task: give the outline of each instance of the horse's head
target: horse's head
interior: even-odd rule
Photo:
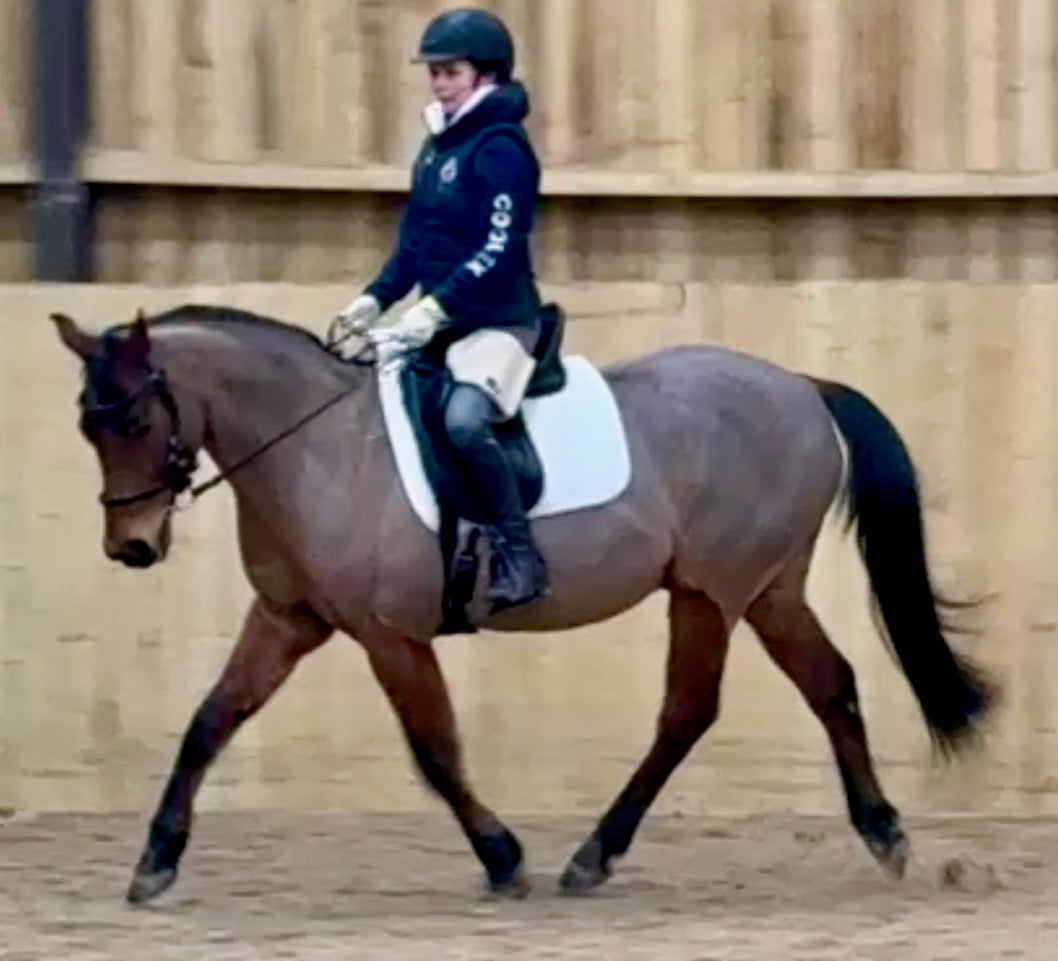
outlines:
[[[105,510],[104,552],[109,558],[137,568],[149,567],[166,556],[171,538],[171,515],[176,496],[188,487],[195,465],[196,446],[185,433],[195,425],[181,424],[180,413],[163,370],[153,365],[147,325],[141,311],[131,324],[112,327],[99,336],[85,331],[71,318],[63,314],[52,314],[60,340],[84,363],[84,387],[79,396],[80,430],[95,451],[102,470],[103,491],[99,498]]]

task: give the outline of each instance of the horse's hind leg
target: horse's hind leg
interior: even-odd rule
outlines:
[[[176,878],[178,863],[189,838],[194,798],[210,764],[244,722],[257,712],[286,679],[302,656],[320,646],[332,633],[332,629],[307,608],[274,609],[258,597],[249,610],[237,642],[217,682],[197,709],[183,737],[176,760],[151,824],[148,839],[126,896],[131,903],[145,903],[169,887]]]
[[[845,791],[851,822],[872,853],[893,877],[902,877],[907,863],[908,843],[895,808],[886,799],[874,772],[852,667],[831,642],[803,596],[810,557],[808,553],[782,573],[748,609],[745,618],[757,632],[769,656],[794,683],[824,727],[830,740]]]
[[[729,629],[719,608],[705,594],[672,589],[669,604],[670,638],[664,699],[653,744],[628,783],[568,864],[559,884],[568,893],[580,893],[603,883],[612,872],[611,860],[626,853],[645,813],[675,769],[717,717],[721,679],[729,644]]]
[[[517,897],[527,893],[528,887],[523,874],[523,852],[520,844],[511,831],[474,795],[462,768],[461,749],[453,710],[445,681],[433,649],[423,642],[404,636],[374,621],[359,639],[367,652],[372,670],[394,708],[415,761],[427,782],[448,804],[486,872],[489,889],[494,893]]]

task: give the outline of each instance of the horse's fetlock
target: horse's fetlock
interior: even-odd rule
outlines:
[[[145,857],[150,857],[152,869],[156,870],[165,867],[174,867],[182,855],[188,843],[190,835],[188,827],[163,817],[152,822]]]
[[[471,844],[493,883],[505,883],[516,874],[524,859],[523,849],[515,836],[505,828],[496,833],[478,834],[471,837]]]

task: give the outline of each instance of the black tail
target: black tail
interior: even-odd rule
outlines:
[[[918,484],[912,459],[895,427],[869,399],[845,385],[813,379],[848,446],[849,460],[846,505],[847,528],[856,525],[856,539],[889,640],[921,708],[934,745],[947,758],[970,741],[975,741],[979,726],[995,703],[999,688],[981,668],[949,647],[939,611],[964,606],[938,598],[932,587],[926,560]]]

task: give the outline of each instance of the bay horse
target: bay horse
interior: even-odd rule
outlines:
[[[596,622],[628,609],[659,589],[668,592],[669,645],[663,697],[653,742],[625,785],[572,856],[558,882],[563,892],[582,893],[606,881],[669,777],[716,718],[721,679],[733,627],[744,617],[778,668],[793,682],[825,730],[842,780],[851,825],[888,874],[903,876],[910,848],[897,810],[888,800],[874,771],[852,667],[832,643],[805,598],[806,578],[821,526],[832,507],[841,508],[865,565],[881,632],[917,699],[936,756],[947,759],[976,744],[1000,690],[994,679],[946,640],[948,602],[934,591],[927,566],[917,473],[899,432],[874,403],[850,386],[806,376],[719,346],[685,344],[601,369],[620,411],[630,453],[631,481],[617,498],[587,510],[534,520],[534,531],[552,574],[552,592],[524,608],[479,616],[480,627],[500,631],[554,631]],[[229,659],[187,725],[125,897],[133,904],[148,902],[172,885],[189,838],[196,793],[216,755],[281,686],[301,659],[340,631],[358,640],[396,715],[420,775],[450,809],[484,870],[487,890],[516,897],[527,892],[521,842],[476,794],[463,767],[457,722],[433,647],[444,578],[435,537],[415,516],[398,479],[379,399],[377,366],[343,360],[309,329],[225,306],[186,305],[91,332],[67,315],[51,314],[59,339],[81,360],[80,428],[101,468],[105,555],[132,568],[147,568],[167,557],[174,504],[190,483],[197,451],[206,449],[235,493],[241,562],[255,594]]]

